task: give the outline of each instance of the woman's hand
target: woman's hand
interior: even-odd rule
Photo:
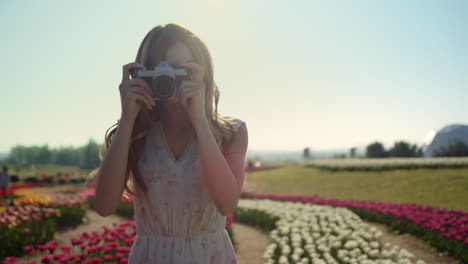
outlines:
[[[187,81],[182,81],[181,85],[179,88],[180,95],[178,97],[178,103],[182,103],[185,109],[189,115],[191,119],[194,126],[198,123],[206,120],[205,103],[205,95],[206,85],[204,81],[204,70],[202,66],[193,62],[189,62],[181,65],[186,67],[191,68],[192,72],[191,80]]]
[[[120,83],[119,88],[121,99],[121,104],[122,108],[121,119],[128,119],[134,121],[142,107],[144,105],[150,110],[155,106],[155,102],[152,98],[152,93],[150,87],[140,78],[129,79],[129,70],[136,68],[143,68],[143,66],[137,63],[130,63],[123,66],[123,75],[121,85]]]

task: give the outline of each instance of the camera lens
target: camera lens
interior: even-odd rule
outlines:
[[[174,79],[166,75],[164,75],[156,78],[153,84],[153,92],[154,94],[162,99],[168,98],[172,96],[174,94],[175,90],[175,83]]]

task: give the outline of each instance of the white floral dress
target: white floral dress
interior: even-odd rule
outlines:
[[[198,146],[194,137],[181,155],[177,161],[168,146],[161,124],[157,122],[151,128],[147,136],[144,151],[138,165],[144,181],[148,189],[148,197],[143,196],[136,184],[134,202],[136,230],[136,236],[129,257],[129,264],[169,263],[180,264],[236,264],[237,260],[233,246],[225,228],[226,216],[222,216],[211,199],[207,189],[202,183],[202,164],[198,154]],[[234,118],[236,131],[244,121]]]

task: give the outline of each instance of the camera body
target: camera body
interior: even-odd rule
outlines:
[[[180,85],[183,80],[190,80],[192,72],[190,68],[180,68],[172,67],[168,62],[162,61],[152,70],[147,70],[146,67],[142,68],[135,68],[130,70],[130,74],[132,78],[140,78],[144,80],[152,90],[153,99],[158,100],[168,100],[173,99],[176,97],[178,89]]]

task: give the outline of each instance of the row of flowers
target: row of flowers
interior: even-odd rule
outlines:
[[[78,237],[70,238],[70,245],[59,245],[57,241],[53,240],[37,246],[27,246],[23,249],[31,256],[40,256],[41,263],[81,263],[85,264],[106,263],[128,263],[128,259],[134,239],[136,233],[134,221],[131,220],[120,223],[114,223],[112,228],[104,226],[102,232],[94,231],[90,233],[84,232]],[[3,264],[9,264],[18,263],[17,258],[12,256],[4,259]],[[22,264],[36,264],[36,261],[24,262]]]
[[[21,255],[23,252],[23,247],[27,245],[43,243],[52,239],[53,239],[56,227],[56,221],[61,215],[59,210],[48,208],[41,208],[30,205],[22,206],[8,207],[0,213],[0,258],[2,259],[11,255]]]
[[[309,264],[307,263],[322,264],[356,263],[367,264],[391,264],[395,263],[404,264],[425,264],[423,260],[414,260],[414,255],[398,246],[387,243],[382,245],[380,238],[382,234],[377,228],[371,227],[361,220],[359,216],[345,208],[336,208],[328,206],[306,204],[284,201],[276,201],[265,199],[241,199],[238,206],[237,213],[243,215],[249,214],[250,221],[254,220],[256,215],[260,215],[259,211],[265,213],[271,217],[258,217],[258,224],[266,224],[273,227],[270,233],[272,243],[267,248],[264,254],[265,262],[270,264],[277,263],[283,264],[288,263]],[[275,221],[274,225],[268,224],[271,220]]]
[[[265,194],[249,194],[244,198],[268,199],[282,201],[300,202],[308,204],[323,205],[348,208],[365,220],[380,222],[385,224],[393,230],[412,234],[419,237],[440,251],[447,251],[450,255],[464,263],[468,263],[468,213],[454,210],[441,209],[430,206],[414,204],[399,204],[369,201],[364,201],[329,199],[322,198],[315,196],[289,195]]]
[[[135,234],[135,225],[133,211],[133,195],[123,195],[122,202],[117,209],[118,214],[132,219],[122,223],[113,223],[114,228],[103,227],[104,230],[101,234],[95,231],[90,234],[86,232],[82,233],[80,237],[70,239],[71,246],[65,244],[60,246],[54,239],[48,243],[37,246],[33,244],[24,247],[24,252],[30,256],[41,256],[41,263],[127,263],[129,255]],[[91,189],[85,191],[79,192],[78,195],[86,198],[92,207],[95,190]],[[234,243],[231,225],[234,220],[234,215],[228,215],[225,227]],[[16,257],[10,256],[2,263],[5,264],[19,263]],[[22,264],[36,264],[35,260]]]
[[[8,256],[20,256],[24,254],[24,246],[36,245],[40,243],[44,243],[52,239],[57,229],[69,227],[74,227],[82,223],[88,206],[87,199],[74,193],[84,188],[78,188],[63,187],[59,188],[21,188],[13,190],[13,194],[15,198],[13,202],[14,206],[4,207],[0,207],[0,260]]]
[[[82,223],[88,206],[87,198],[76,193],[84,189],[81,187],[61,187],[47,188],[44,187],[40,188],[34,188],[15,190],[13,194],[17,197],[14,201],[15,206],[26,205],[34,205],[42,207],[54,208],[60,210],[61,216],[56,219],[57,228],[74,227]]]
[[[87,201],[86,197],[72,193],[82,189],[70,188],[28,188],[26,189],[18,189],[13,191],[13,195],[19,197],[14,200],[14,205],[32,205],[50,207],[56,207],[60,206],[71,207],[79,205],[85,204]]]

